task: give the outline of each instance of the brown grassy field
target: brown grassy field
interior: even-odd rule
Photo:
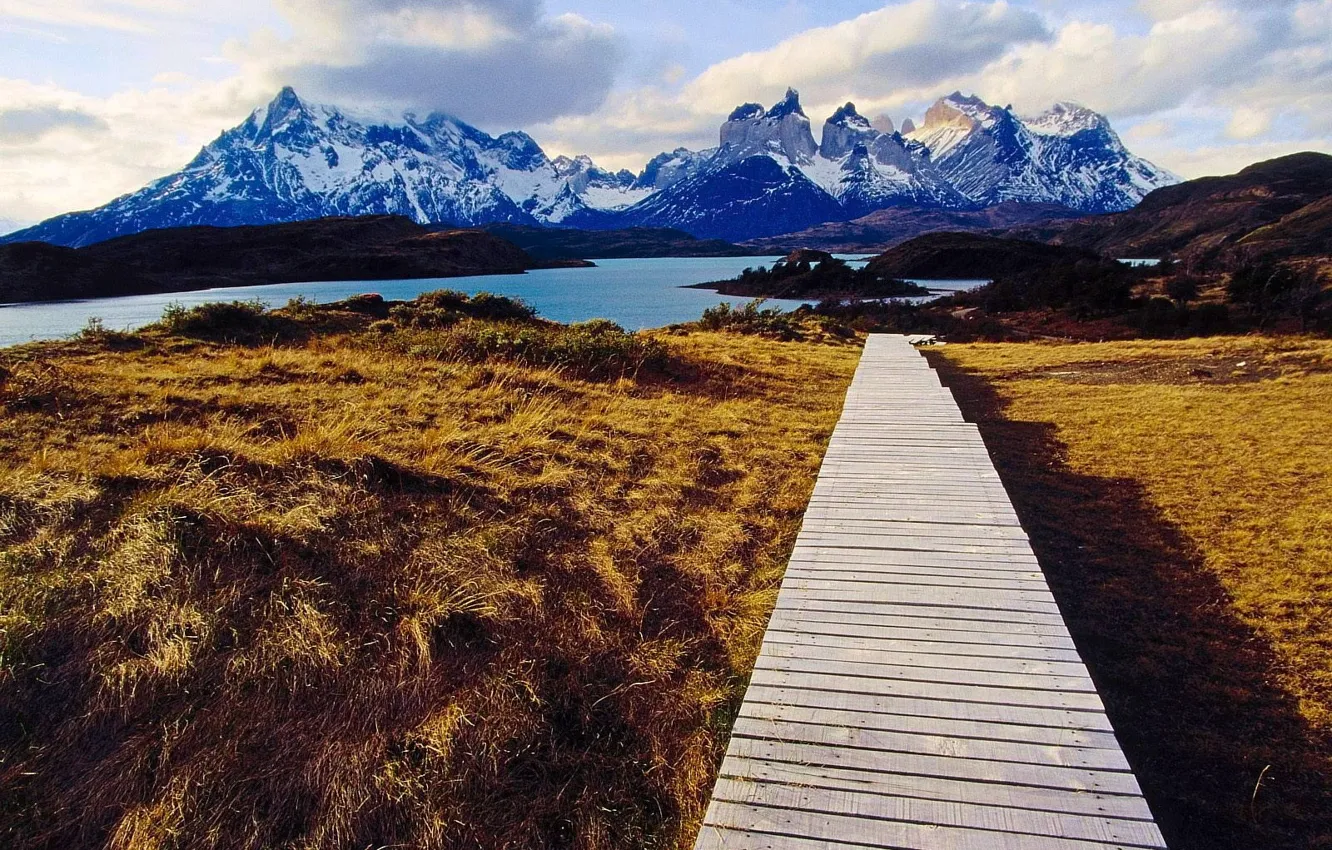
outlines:
[[[1233,337],[1196,340],[1091,344],[983,344],[954,346],[930,355],[984,434],[1129,756],[1173,848],[1332,848],[1332,342],[1307,338]]]
[[[665,848],[690,843],[858,349],[845,341],[783,342],[716,333],[625,335],[598,325],[568,331],[523,319],[508,323],[472,320],[456,299],[394,312],[394,324],[298,304],[284,317],[226,316],[251,343],[225,343],[206,317],[174,315],[172,326],[130,337],[91,330],[81,340],[0,351],[0,845],[13,848],[364,848],[368,847]]]

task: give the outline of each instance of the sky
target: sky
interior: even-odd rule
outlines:
[[[70,210],[91,208],[182,167],[207,143],[291,84],[307,100],[375,111],[448,112],[491,133],[525,129],[552,155],[587,153],[603,166],[637,171],[658,151],[715,146],[719,124],[735,105],[753,100],[770,106],[795,86],[816,129],[838,104],[853,100],[862,114],[920,121],[928,104],[956,89],[1034,115],[1058,101],[1074,101],[1106,115],[1131,150],[1186,178],[1232,172],[1254,162],[1301,150],[1332,152],[1332,0],[908,0],[888,3],[853,0],[647,0],[0,0],[0,223],[30,223]]]

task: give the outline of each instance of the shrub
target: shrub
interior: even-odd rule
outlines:
[[[535,309],[519,299],[499,296],[483,291],[471,297],[464,308],[464,312],[473,318],[503,321],[517,321],[533,319],[536,315]]]
[[[1188,328],[1191,333],[1202,336],[1224,333],[1231,329],[1231,324],[1229,310],[1225,304],[1215,303],[1204,303],[1191,308],[1188,313]]]
[[[1192,275],[1180,274],[1169,277],[1165,286],[1166,294],[1178,304],[1185,305],[1197,298],[1199,293],[1199,280]]]
[[[188,309],[176,302],[165,307],[160,324],[169,333],[182,336],[236,339],[252,337],[271,333],[278,329],[279,325],[260,300],[247,301],[217,302],[204,303]]]
[[[1188,315],[1187,310],[1177,308],[1174,302],[1167,298],[1156,296],[1148,300],[1136,317],[1139,330],[1145,335],[1151,337],[1174,337],[1187,321]]]
[[[633,374],[642,370],[663,371],[669,363],[669,351],[660,341],[628,332],[615,323],[603,320],[567,325],[540,323],[520,324],[469,319],[460,321],[447,329],[406,334],[393,345],[414,356],[441,359],[474,361],[503,360],[526,365],[555,367],[591,379],[611,379]]]
[[[88,343],[119,349],[133,348],[143,343],[135,334],[107,329],[100,317],[93,316],[88,318],[84,327],[74,336],[79,342]]]
[[[424,329],[438,329],[448,327],[467,317],[496,321],[526,322],[536,318],[536,310],[520,300],[483,292],[470,296],[455,290],[439,290],[420,294],[411,302],[394,305],[387,315],[400,326]]]
[[[782,339],[794,339],[800,337],[800,328],[794,317],[777,307],[762,308],[765,299],[760,298],[749,302],[742,308],[736,309],[724,302],[704,310],[698,324],[701,329],[778,337]]]

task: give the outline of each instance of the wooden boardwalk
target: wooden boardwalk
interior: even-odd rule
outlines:
[[[965,423],[951,395],[904,336],[873,335],[869,339],[828,448],[696,846],[698,850],[850,847],[981,850],[1098,850],[1165,846],[975,425]]]

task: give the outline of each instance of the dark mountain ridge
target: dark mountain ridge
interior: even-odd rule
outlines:
[[[747,256],[755,254],[755,250],[717,239],[699,239],[682,230],[671,228],[636,227],[617,230],[586,230],[529,226],[506,223],[484,225],[483,230],[514,243],[538,260],[563,260],[593,258],[708,257]]]
[[[433,231],[400,216],[349,217],[271,225],[226,227],[201,226],[147,231],[75,249],[35,242],[0,245],[0,303],[98,297],[315,280],[363,280],[441,277],[482,274],[518,273],[541,265],[519,247],[498,236],[471,230]]]
[[[871,259],[866,268],[883,277],[925,279],[987,279],[1057,265],[1069,265],[1082,261],[1100,262],[1102,258],[1094,252],[1083,249],[970,233],[932,233],[913,238]]]

